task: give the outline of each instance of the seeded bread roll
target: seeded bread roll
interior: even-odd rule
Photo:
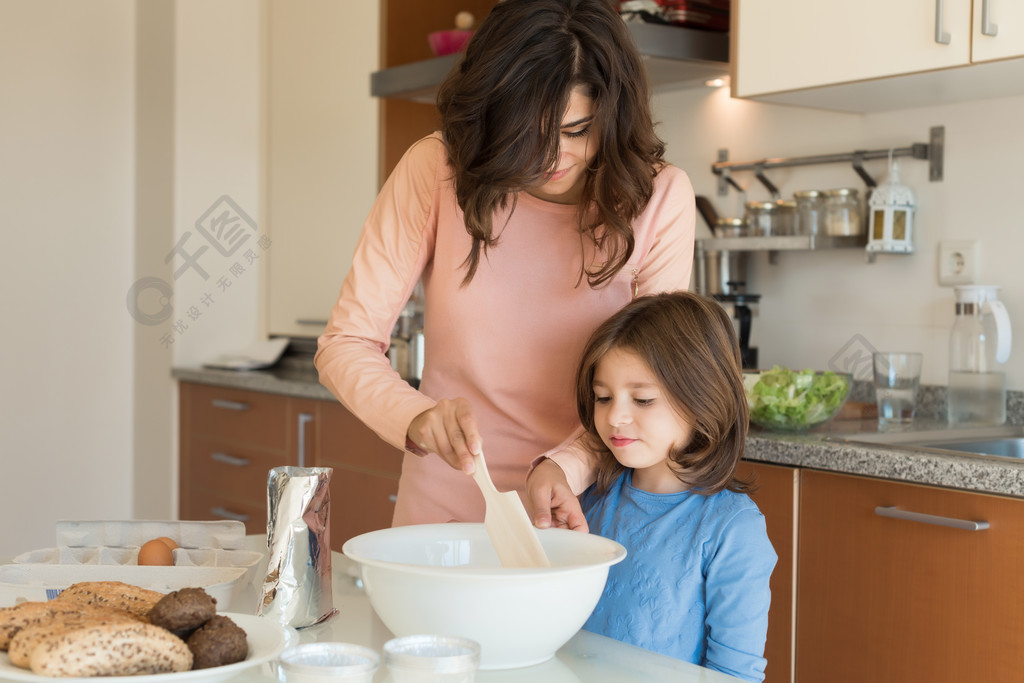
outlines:
[[[142,675],[188,671],[192,665],[192,653],[183,641],[164,629],[149,624],[137,622],[97,625],[61,632],[43,641],[30,654],[30,669],[37,675],[51,677],[77,677]]]
[[[134,615],[121,610],[88,606],[84,611],[79,608],[73,613],[56,613],[43,622],[24,627],[13,636],[10,642],[8,653],[11,663],[18,667],[29,668],[31,652],[44,641],[66,631],[98,625],[121,623],[140,623]]]
[[[66,616],[71,617],[109,614],[113,611],[120,616],[138,620],[137,616],[125,611],[112,608],[90,605],[84,605],[71,601],[61,602],[53,600],[46,602],[26,602],[12,607],[0,608],[0,650],[7,650],[13,637],[23,628],[47,622],[56,617]]]
[[[178,590],[163,596],[149,612],[149,619],[152,624],[165,628],[184,639],[216,615],[216,600],[201,588],[193,587]]]
[[[246,632],[225,615],[217,615],[208,621],[188,638],[187,645],[193,655],[193,669],[210,668],[242,661],[248,656],[248,645]]]
[[[65,602],[112,607],[124,610],[145,618],[154,605],[163,597],[163,593],[116,581],[77,582],[61,592],[53,602]]]

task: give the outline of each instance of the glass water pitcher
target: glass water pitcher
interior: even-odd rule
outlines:
[[[999,286],[959,286],[954,288],[956,304],[956,315],[950,342],[950,368],[948,394],[948,420],[950,424],[971,425],[1000,425],[1006,421],[1006,394],[1004,365],[1009,358],[1011,343],[1011,324],[1005,307],[999,299]]]

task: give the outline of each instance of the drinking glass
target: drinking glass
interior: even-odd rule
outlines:
[[[923,357],[921,353],[913,352],[875,352],[873,356],[874,376],[874,385],[877,403],[879,424],[880,428],[905,427],[911,423],[915,414]]]

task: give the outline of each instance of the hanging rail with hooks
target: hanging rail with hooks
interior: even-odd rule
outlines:
[[[902,157],[908,157],[929,161],[929,181],[936,182],[943,180],[944,126],[935,126],[930,129],[928,143],[914,143],[907,147],[891,148],[812,156],[764,159],[752,162],[729,162],[727,149],[718,150],[719,160],[712,164],[712,172],[718,176],[718,195],[725,196],[730,185],[740,192],[747,192],[732,176],[734,172],[753,171],[756,178],[769,192],[774,200],[782,197],[778,189],[764,173],[769,169],[836,163],[850,163],[869,189],[878,186],[874,179],[863,167],[864,161]]]

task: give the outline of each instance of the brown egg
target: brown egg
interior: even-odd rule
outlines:
[[[173,557],[171,548],[158,538],[145,543],[139,550],[137,563],[141,566],[173,566]]]
[[[158,537],[160,538],[154,539],[162,542],[166,545],[172,550],[179,548],[179,545],[172,539],[168,537]]]

